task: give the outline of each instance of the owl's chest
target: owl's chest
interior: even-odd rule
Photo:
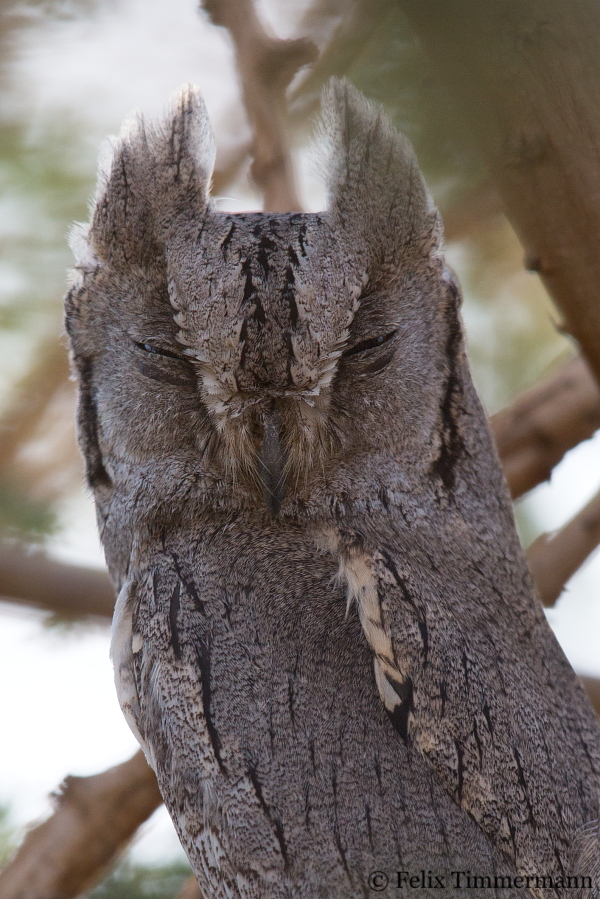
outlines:
[[[157,774],[161,791],[201,884],[211,896],[274,899],[295,895],[349,899],[363,886],[370,871],[453,864],[472,865],[482,858],[491,863],[489,841],[437,784],[421,758],[398,737],[378,696],[372,657],[354,606],[347,613],[345,591],[336,583],[336,559],[319,552],[314,542],[299,535],[281,542],[250,534],[232,539],[214,537],[192,551],[177,544],[152,556],[152,564],[141,566],[128,584],[128,596],[121,602],[118,676],[127,689],[120,692]]]
[[[139,573],[135,580],[135,600],[132,604],[132,656],[141,698],[149,703],[158,682],[157,671],[176,682],[185,672],[194,672],[207,720],[219,720],[224,731],[231,730],[240,749],[248,750],[263,738],[271,746],[286,740],[289,729],[316,727],[320,718],[330,718],[340,693],[348,690],[350,672],[362,668],[363,676],[355,681],[359,693],[372,681],[370,656],[356,615],[347,615],[344,589],[335,583],[336,563],[332,557],[317,553],[315,542],[306,538],[275,541],[271,534],[268,539],[219,541],[192,555],[175,548]]]

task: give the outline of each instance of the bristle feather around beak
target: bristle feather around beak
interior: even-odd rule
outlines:
[[[260,450],[258,463],[260,480],[263,488],[264,499],[272,515],[277,517],[285,496],[286,478],[286,454],[280,438],[279,428],[276,416],[271,412],[265,414],[263,423],[264,429],[263,438]]]

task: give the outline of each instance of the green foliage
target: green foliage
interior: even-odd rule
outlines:
[[[465,299],[464,312],[470,359],[477,388],[488,411],[494,412],[542,375],[570,350],[569,342],[558,331],[554,323],[560,319],[538,277],[524,272],[522,247],[510,226],[502,216],[477,223],[468,239],[450,248],[449,261],[458,273]],[[354,35],[354,53],[350,56],[339,46],[332,55],[333,68],[340,59],[335,74],[347,76],[368,96],[382,103],[398,128],[411,139],[436,202],[443,212],[461,204],[463,198],[477,189],[485,180],[485,165],[469,136],[470,130],[439,82],[417,39],[395,0],[379,0],[378,4],[364,4],[364,19]]]
[[[0,138],[0,186],[2,197],[0,208],[0,234],[2,238],[2,253],[0,257],[0,329],[12,331],[25,328],[37,335],[50,327],[59,333],[61,301],[65,285],[64,273],[71,260],[65,237],[72,219],[86,217],[86,202],[93,185],[94,163],[85,175],[80,171],[79,145],[65,124],[56,133],[32,136],[28,131],[27,123],[15,121],[10,117],[1,121]]]
[[[184,883],[192,875],[188,864],[182,860],[159,866],[153,866],[134,864],[130,860],[126,860],[87,896],[91,899],[174,899],[182,889]]]
[[[477,150],[473,145],[451,100],[434,81],[430,65],[399,4],[393,0],[377,0],[376,4],[363,4],[363,17],[350,34],[345,32],[336,40],[323,69],[331,74],[346,76],[370,98],[383,104],[397,128],[407,135],[415,147],[421,168],[438,201],[448,193],[459,195],[466,187],[480,181],[486,170]]]
[[[35,541],[52,532],[56,525],[56,515],[53,509],[47,503],[35,501],[26,495],[16,484],[12,484],[0,479],[0,531],[4,537],[17,537],[23,540]]]
[[[0,869],[4,866],[14,851],[18,842],[16,829],[12,824],[10,818],[10,813],[8,807],[4,805],[0,805]]]

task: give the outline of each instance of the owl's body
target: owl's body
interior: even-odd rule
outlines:
[[[484,897],[504,882],[503,896],[572,896],[598,874],[597,833],[600,739],[594,715],[545,620],[516,537],[508,495],[465,360],[456,287],[438,252],[438,224],[410,149],[379,113],[345,86],[331,89],[327,125],[332,152],[330,210],[318,215],[226,215],[209,207],[211,144],[202,103],[188,91],[161,132],[139,125],[118,147],[79,256],[82,277],[68,296],[67,318],[81,390],[80,432],[109,568],[118,587],[113,652],[120,701],[158,776],[162,792],[206,899],[345,899],[370,895],[369,873],[384,872],[395,890],[398,872],[425,873],[420,895]],[[451,874],[458,871],[492,880],[474,883]]]

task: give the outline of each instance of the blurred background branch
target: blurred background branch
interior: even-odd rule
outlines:
[[[539,536],[528,549],[527,554],[528,563],[542,601],[545,606],[552,606],[561,594],[565,585],[600,543],[600,493],[598,493],[581,511],[562,528],[554,533],[546,533]]]
[[[64,618],[79,619],[89,617],[106,619],[112,617],[115,600],[115,592],[106,571],[64,563],[49,557],[37,548],[24,546],[13,542],[0,545],[0,596],[10,598],[14,601],[52,612]]]
[[[140,750],[132,759],[103,773],[87,777],[67,777],[55,797],[55,810],[49,819],[30,830],[15,856],[0,874],[0,895],[5,899],[72,899],[91,887],[120,854],[136,832],[162,802],[154,775]]]
[[[251,150],[252,160],[251,173],[264,198],[264,211],[283,212],[301,209],[285,126],[287,115],[286,89],[299,69],[314,61],[317,54],[316,48],[308,39],[280,40],[269,35],[261,23],[252,0],[204,0],[203,6],[214,24],[226,28],[231,36],[234,45],[246,113],[251,123],[253,138]]]
[[[512,496],[516,499],[550,477],[553,469],[575,445],[590,438],[600,426],[600,389],[585,360],[580,357],[567,362],[548,377],[525,392],[506,408],[492,417],[491,424],[499,454]]]
[[[594,0],[575,0],[567,6],[558,0],[544,4],[543,15],[536,0],[511,0],[483,5],[476,0],[402,0],[401,5],[425,48],[438,89],[450,97],[468,135],[485,158],[508,215],[525,248],[527,268],[538,272],[565,317],[565,328],[577,339],[593,371],[600,379],[600,307],[596,298],[600,274],[600,261],[596,249],[600,235],[598,147],[600,143],[600,123],[595,112],[600,101],[600,60],[597,50],[600,31],[600,9]]]

